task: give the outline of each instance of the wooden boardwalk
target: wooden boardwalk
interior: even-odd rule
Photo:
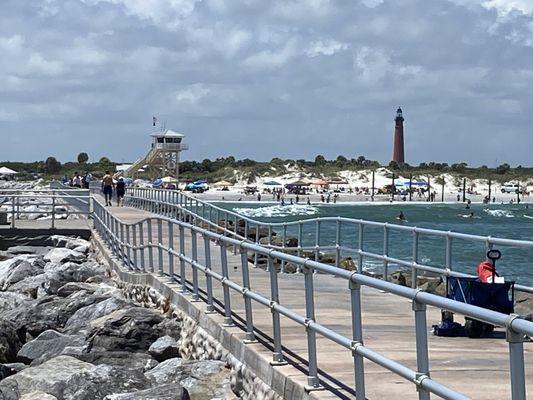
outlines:
[[[476,339],[460,338],[446,338],[429,335],[429,349],[431,377],[441,383],[474,399],[510,399],[510,389],[508,345],[503,330],[496,328],[493,338]],[[364,344],[372,349],[416,371],[416,352],[414,326],[414,315],[409,301],[364,286],[362,290]],[[351,338],[351,316],[348,284],[344,280],[316,273],[314,281],[316,316],[317,321]],[[346,388],[354,388],[353,360],[349,351],[317,334],[318,364],[320,370],[338,379],[339,383],[332,385],[340,390],[336,394],[350,398],[354,397]],[[399,398],[403,400],[419,398],[414,385],[365,359],[366,396],[370,399],[382,399]],[[279,274],[280,303],[303,315],[305,302],[303,280],[303,274]],[[307,358],[307,344],[305,329],[282,316],[282,344],[300,357]],[[251,288],[270,298],[270,285],[269,274],[262,269],[250,266]],[[154,215],[138,209],[126,207],[108,207],[110,211],[122,221],[132,223]],[[254,326],[270,335],[272,318],[270,310],[253,301]],[[528,396],[533,397],[533,343],[525,343],[526,375]],[[240,255],[228,251],[230,278],[242,284]],[[241,294],[231,291],[232,310],[244,317],[244,302]],[[212,268],[220,273],[220,249],[211,243]],[[427,317],[428,328],[440,320],[440,310],[428,306]],[[204,263],[204,240],[198,240],[198,261]],[[185,233],[186,256],[191,256],[191,234]],[[215,297],[223,299],[221,285],[213,280]],[[164,244],[168,243],[168,230],[163,227]],[[205,288],[204,274],[199,274],[200,287]],[[187,266],[187,279],[192,280],[191,266]],[[321,392],[323,398],[335,398],[331,393]],[[305,382],[305,375],[295,376],[296,381]],[[176,229],[174,245],[178,249],[178,233]],[[164,256],[164,269],[168,271],[168,258]],[[175,260],[174,270],[179,273],[179,261]],[[157,270],[157,251],[154,251],[155,266]],[[464,322],[461,316],[455,316],[459,322]]]

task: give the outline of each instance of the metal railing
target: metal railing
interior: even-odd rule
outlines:
[[[80,190],[83,194],[70,193],[64,190],[58,190],[42,189],[36,190],[33,189],[29,190],[0,190],[0,198],[8,199],[9,203],[3,203],[10,208],[6,211],[2,211],[10,216],[10,226],[15,229],[17,220],[28,220],[31,215],[39,215],[51,221],[51,228],[55,228],[56,221],[72,215],[83,215],[89,217],[91,213],[90,205],[91,201],[88,190]]]
[[[365,384],[364,359],[383,367],[416,386],[420,399],[429,399],[431,393],[445,399],[467,399],[466,395],[461,394],[431,378],[428,351],[427,306],[448,310],[490,324],[505,327],[509,346],[511,391],[513,400],[526,399],[523,340],[525,335],[533,336],[533,323],[512,315],[508,315],[452,300],[416,289],[403,286],[294,255],[263,245],[229,235],[225,227],[222,233],[214,232],[204,216],[192,213],[189,208],[170,198],[159,198],[159,212],[169,215],[147,218],[135,223],[126,223],[115,216],[98,201],[94,201],[94,219],[95,229],[124,266],[132,271],[149,273],[168,274],[172,281],[179,282],[183,292],[188,292],[187,275],[192,274],[192,299],[199,299],[200,288],[199,273],[205,274],[205,284],[202,290],[206,292],[207,311],[214,311],[213,285],[217,283],[222,287],[224,323],[232,326],[234,311],[231,302],[230,289],[242,295],[244,302],[244,314],[246,338],[253,341],[256,331],[253,320],[254,303],[270,310],[272,314],[273,364],[284,362],[280,317],[284,317],[298,324],[304,329],[307,340],[307,359],[308,363],[307,380],[309,390],[320,388],[321,383],[318,375],[316,334],[321,336],[343,347],[353,355],[356,400],[365,400]],[[363,328],[361,302],[361,285],[377,289],[412,301],[416,342],[416,371],[375,351],[363,343]],[[347,337],[332,329],[319,323],[315,316],[314,271],[346,280],[350,295],[352,335]],[[298,265],[302,272],[305,292],[305,315],[295,311],[282,303],[278,283],[279,277],[273,265],[275,259]],[[253,253],[266,257],[269,267],[270,297],[250,289],[255,286],[250,277],[248,255]],[[228,249],[233,247],[240,252],[240,275],[239,281],[230,278],[228,264]],[[156,196],[179,196],[175,199],[190,201],[189,197],[173,192],[151,191]],[[211,263],[214,244],[218,245],[221,266],[215,266]],[[130,192],[130,202],[145,201],[144,205],[152,205],[152,199],[146,199]],[[191,255],[185,254],[185,237],[187,233],[191,239]],[[198,251],[203,240],[203,263],[199,261]],[[175,239],[179,239],[179,246],[175,246]]]
[[[276,250],[310,258],[320,262],[323,252],[331,252],[334,266],[340,267],[343,256],[353,257],[357,268],[363,265],[368,259],[380,264],[384,279],[388,280],[391,267],[408,269],[411,273],[411,288],[417,288],[421,272],[432,276],[451,277],[473,277],[474,275],[455,270],[454,242],[467,241],[461,245],[477,246],[478,259],[484,259],[487,251],[496,246],[533,250],[533,241],[509,239],[422,228],[340,217],[330,217],[314,218],[289,222],[269,223],[258,221],[198,199],[183,192],[171,190],[144,188],[127,188],[126,199],[129,205],[165,215],[169,215],[177,204],[184,213],[184,218],[196,218],[214,230],[237,239],[265,245]],[[426,240],[431,240],[437,248],[442,248],[443,262],[430,265],[420,260],[421,243],[426,244]],[[391,253],[393,239],[405,249],[399,256]],[[515,290],[533,294],[533,287],[516,283]],[[297,245],[288,246],[287,239],[292,235],[297,241]],[[327,238],[324,233],[327,227],[336,234]],[[281,260],[281,272],[285,271],[286,263]],[[273,240],[272,235],[277,233],[277,239]]]

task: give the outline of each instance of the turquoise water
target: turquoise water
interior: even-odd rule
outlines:
[[[280,222],[322,217],[343,217],[393,223],[399,223],[396,217],[402,210],[408,220],[402,224],[411,226],[512,239],[533,240],[533,206],[492,204],[488,205],[472,204],[467,211],[464,204],[360,204],[280,205],[272,203],[235,203],[217,203],[218,206],[231,210],[263,222]],[[505,246],[499,246],[503,256],[497,265],[498,272],[508,280],[514,280],[523,284],[533,285],[533,249],[522,249]],[[483,243],[454,239],[453,244],[453,268],[458,271],[474,274],[477,264],[485,259],[485,247]],[[445,260],[445,238],[420,236],[419,253],[419,262],[429,265],[443,267]],[[412,237],[411,233],[391,232],[389,240],[389,255],[406,260],[412,260]],[[383,254],[383,228],[365,228],[364,239],[364,250]],[[351,248],[356,248],[358,243],[357,230],[352,226],[342,226],[342,244]],[[321,227],[320,245],[335,243],[336,223],[323,223]],[[316,236],[314,226],[304,229],[303,245],[314,245]],[[380,260],[365,259],[363,267],[379,272],[384,271]],[[297,236],[297,230],[288,231],[289,235]],[[474,212],[474,218],[465,218],[470,212]],[[397,268],[390,266],[388,270]]]

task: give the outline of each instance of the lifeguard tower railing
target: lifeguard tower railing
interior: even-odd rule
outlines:
[[[318,374],[316,334],[321,336],[343,347],[353,355],[354,365],[355,396],[357,400],[365,400],[365,379],[364,360],[374,363],[394,373],[416,386],[419,399],[426,400],[433,394],[445,399],[467,399],[468,397],[430,378],[426,306],[437,307],[497,326],[505,327],[510,359],[510,389],[513,400],[526,399],[526,386],[524,362],[524,335],[533,335],[533,323],[517,316],[504,314],[456,301],[415,288],[410,288],[361,274],[357,271],[350,271],[285,252],[268,245],[249,240],[225,227],[220,227],[220,219],[207,218],[209,212],[220,212],[228,220],[231,214],[179,192],[148,189],[129,189],[126,201],[128,205],[146,209],[157,214],[133,223],[126,223],[115,216],[111,210],[95,199],[93,204],[95,229],[124,266],[132,271],[165,275],[180,285],[183,292],[190,292],[194,298],[207,302],[207,311],[214,311],[218,305],[227,325],[231,325],[238,312],[232,309],[230,290],[242,294],[244,302],[243,324],[247,339],[254,340],[257,331],[254,325],[253,310],[256,305],[270,309],[272,316],[273,363],[284,362],[280,318],[284,317],[300,325],[304,330],[307,343],[307,373],[308,390],[319,389],[321,384]],[[380,354],[363,343],[363,327],[361,304],[361,285],[377,289],[412,301],[416,341],[416,371]],[[350,297],[352,334],[348,336],[316,321],[314,301],[319,291],[314,288],[315,273],[327,274],[347,281]],[[305,294],[302,300],[305,312],[296,311],[280,302],[278,274],[273,265],[275,259],[297,265],[302,272]],[[255,284],[251,283],[249,257],[252,253],[268,258],[270,285],[270,296],[254,290]],[[236,279],[229,274],[228,250],[233,248],[240,253],[241,276]],[[211,254],[215,245],[220,253],[220,265],[213,265]],[[222,287],[222,299],[215,299],[213,289],[216,283]],[[191,248],[186,250],[185,235],[190,235]],[[205,280],[199,280],[199,273],[205,274]],[[202,246],[205,254],[199,257]],[[179,239],[179,245],[175,244],[175,239]],[[256,224],[252,220],[246,224]]]
[[[311,258],[318,262],[324,253],[329,253],[335,266],[340,268],[343,257],[353,257],[357,269],[368,261],[381,272],[382,279],[389,280],[391,268],[410,271],[412,288],[417,288],[422,274],[443,277],[473,277],[477,263],[485,258],[487,251],[497,246],[512,251],[520,250],[533,252],[533,241],[518,240],[415,227],[411,226],[337,217],[323,217],[276,223],[259,221],[199,199],[188,193],[172,190],[134,187],[126,189],[127,204],[170,217],[177,217],[175,205],[179,206],[185,219],[193,218],[215,231],[236,239],[264,245],[272,249],[301,257]],[[460,272],[454,268],[460,256],[455,251],[468,246],[472,250],[473,258],[469,264],[473,273]],[[435,248],[440,249],[442,262],[425,263],[420,254],[430,240]],[[515,291],[533,294],[533,287],[516,282]],[[285,272],[286,263],[281,259],[281,271]],[[402,252],[393,253],[392,248],[403,248]],[[255,265],[259,259],[255,254]],[[291,243],[291,237],[298,240]]]

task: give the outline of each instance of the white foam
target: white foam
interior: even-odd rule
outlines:
[[[510,211],[509,210],[495,209],[494,210],[488,209],[484,209],[484,212],[490,215],[495,217],[499,217],[514,218],[514,214]]]
[[[281,205],[277,205],[257,208],[234,208],[233,211],[235,212],[251,218],[259,218],[264,217],[268,218],[294,216],[309,216],[317,214],[319,210],[317,207],[309,205],[301,205],[297,204],[291,205]]]

